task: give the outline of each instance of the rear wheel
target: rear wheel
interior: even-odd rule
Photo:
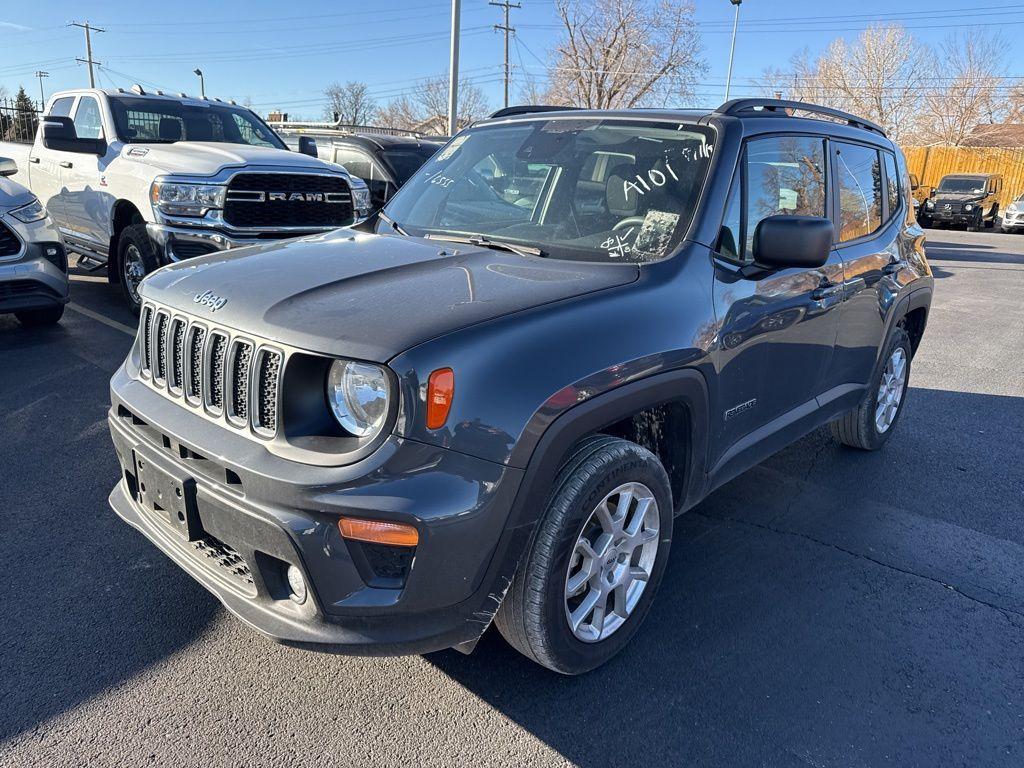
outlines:
[[[118,277],[125,300],[132,312],[138,314],[141,307],[141,301],[138,290],[143,278],[159,266],[159,262],[156,250],[152,241],[149,237],[144,223],[137,223],[125,228],[120,235],[118,243]]]
[[[19,311],[14,314],[21,324],[27,327],[36,327],[57,324],[60,320],[64,312],[64,304],[40,309]]]
[[[835,438],[844,445],[865,450],[877,450],[885,444],[894,430],[902,411],[909,379],[912,350],[909,337],[903,327],[897,327],[891,335],[878,370],[859,406],[831,423],[831,430]]]
[[[637,444],[606,436],[592,436],[578,443],[558,473],[548,505],[494,622],[510,645],[543,666],[564,674],[581,674],[605,663],[628,643],[646,615],[664,571],[671,542],[672,516],[671,491],[667,474],[656,456]]]

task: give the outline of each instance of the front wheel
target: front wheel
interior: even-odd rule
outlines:
[[[595,669],[619,652],[632,638],[650,607],[667,562],[672,530],[672,495],[668,477],[658,457],[636,443],[597,434],[578,443],[559,472],[543,516],[494,622],[505,639],[523,654],[551,670],[571,675]]]
[[[843,445],[870,451],[878,450],[887,442],[894,430],[902,411],[909,380],[912,350],[909,336],[903,327],[897,327],[891,335],[875,375],[858,407],[846,413],[830,425],[834,437]]]
[[[149,237],[144,223],[139,223],[126,227],[121,233],[118,243],[118,276],[124,298],[130,310],[138,316],[141,306],[141,299],[139,293],[139,286],[145,276],[156,269],[159,265],[157,253],[152,241]]]

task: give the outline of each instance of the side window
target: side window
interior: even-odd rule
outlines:
[[[74,97],[61,97],[54,101],[48,113],[48,116],[65,117],[70,116],[72,106],[74,101]]]
[[[869,235],[881,226],[882,209],[881,167],[878,150],[858,145],[838,143],[836,153],[837,182],[839,194],[839,242],[845,242]]]
[[[741,174],[737,174],[733,182],[719,236],[718,253],[724,258],[735,261],[743,261],[742,247],[741,221],[742,213]]]
[[[899,175],[897,170],[896,159],[894,155],[888,152],[884,152],[883,156],[885,163],[885,167],[887,184],[888,206],[889,217],[891,218],[899,208],[900,203]]]
[[[780,136],[749,141],[746,150],[746,253],[750,253],[757,224],[763,219],[775,215],[825,216],[826,190],[824,140],[818,137],[794,136]]]
[[[242,116],[237,114],[232,114],[234,124],[243,142],[250,145],[275,147],[275,145],[263,129],[252,124]]]
[[[97,139],[103,136],[102,122],[98,103],[94,97],[83,96],[79,101],[74,120],[76,133],[79,138]]]
[[[334,162],[343,166],[351,174],[368,182],[373,177],[372,164],[369,157],[359,152],[343,148],[336,148],[335,153]]]

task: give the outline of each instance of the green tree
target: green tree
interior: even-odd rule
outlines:
[[[7,129],[7,139],[15,141],[33,141],[38,124],[38,116],[35,106],[22,86],[15,97],[14,115],[13,124]]]

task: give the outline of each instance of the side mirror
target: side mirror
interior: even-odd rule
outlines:
[[[303,154],[316,158],[318,157],[318,151],[316,142],[314,138],[309,136],[300,136],[299,141],[299,147],[298,151]]]
[[[778,215],[765,218],[756,225],[753,242],[753,257],[756,264],[766,267],[779,268],[816,268],[826,264],[834,239],[834,227],[829,219],[818,217]]]
[[[104,139],[90,139],[78,137],[72,120],[68,117],[47,116],[43,118],[42,133],[44,147],[54,150],[86,154],[104,155],[108,145]]]
[[[18,168],[14,160],[7,158],[0,157],[0,177],[7,177],[15,175],[18,171]]]
[[[910,183],[910,187],[912,191],[916,191],[920,186],[919,180],[916,174],[909,174]]]

